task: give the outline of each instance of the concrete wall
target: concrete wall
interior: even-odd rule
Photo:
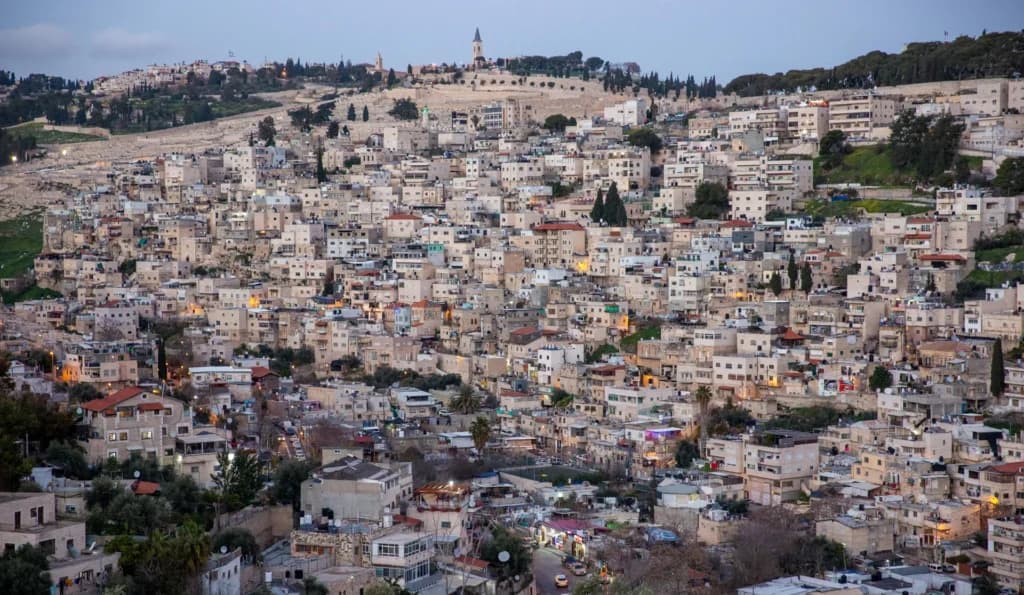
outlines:
[[[252,507],[233,513],[222,514],[220,518],[220,528],[239,528],[248,530],[255,538],[261,549],[265,548],[273,543],[289,536],[294,526],[292,507],[288,505],[278,505],[280,506]]]

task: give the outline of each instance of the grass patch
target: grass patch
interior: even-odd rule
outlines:
[[[587,355],[585,359],[586,363],[595,363],[602,360],[603,356],[618,353],[620,350],[613,345],[605,343]]]
[[[642,328],[635,332],[622,338],[620,345],[623,350],[631,353],[635,353],[637,343],[642,340],[661,339],[661,329],[659,325]]]
[[[44,129],[45,124],[38,122],[32,122],[7,129],[7,132],[13,136],[24,137],[30,136],[35,137],[36,143],[40,145],[47,144],[67,144],[85,142],[102,141],[106,140],[104,137],[90,134],[49,130]]]
[[[1012,262],[1024,262],[1024,246],[1008,246],[1010,247],[995,248],[979,250],[976,253],[976,260],[980,262],[1001,263],[1006,262],[1007,258],[1010,254],[1014,255]]]
[[[986,287],[993,288],[998,287],[1007,282],[1024,281],[1024,271],[1016,271],[1012,270],[1004,271],[986,271],[978,269],[973,269],[965,279],[972,282],[984,285]]]
[[[112,134],[130,134],[165,129],[205,121],[212,121],[216,119],[269,108],[280,107],[281,103],[254,96],[224,101],[214,97],[204,97],[196,101],[190,101],[179,95],[173,96],[159,96],[148,99],[132,99],[132,108],[139,109],[144,113],[158,115],[150,118],[146,121],[112,127]],[[187,111],[195,108],[201,102],[209,102],[211,118],[202,120],[190,121],[186,116]]]
[[[807,202],[804,208],[805,213],[814,216],[825,218],[856,218],[864,212],[873,214],[880,213],[897,213],[905,216],[931,212],[935,208],[927,204],[908,201],[871,199],[832,202],[824,199],[815,199]]]
[[[36,285],[32,285],[19,293],[2,292],[2,296],[3,302],[8,304],[34,300],[39,300],[52,299],[62,297],[60,293],[49,289],[40,287]]]
[[[815,176],[815,182],[829,184],[856,183],[873,186],[911,186],[913,182],[913,172],[900,170],[894,166],[887,145],[874,145],[855,148],[845,156],[842,163],[837,167],[831,170],[823,170],[820,158],[814,160]]]
[[[20,276],[32,267],[34,259],[42,249],[42,221],[40,215],[34,214],[0,222],[0,277],[5,278]]]

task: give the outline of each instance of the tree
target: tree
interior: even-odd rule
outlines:
[[[799,274],[799,269],[795,261],[794,253],[791,250],[787,267],[787,273],[789,281],[789,290],[796,290]]]
[[[801,269],[800,282],[801,289],[805,294],[809,294],[813,288],[813,282],[812,271],[809,263],[806,261]]]
[[[458,395],[449,403],[449,407],[454,411],[461,414],[472,414],[479,411],[482,403],[482,400],[474,394],[473,389],[470,385],[463,385],[460,389]]]
[[[819,144],[819,152],[822,167],[826,169],[833,169],[841,164],[845,155],[851,151],[847,141],[846,133],[841,130],[831,130],[824,135]]]
[[[1002,592],[999,582],[990,574],[984,574],[973,579],[972,595],[997,595]]]
[[[717,182],[702,182],[696,190],[694,202],[690,204],[687,211],[689,216],[704,219],[720,219],[729,212],[730,205],[726,188]]]
[[[91,475],[84,451],[78,444],[68,441],[54,441],[46,448],[45,461],[49,464],[62,469],[66,477],[75,479],[84,480],[90,479]]]
[[[356,121],[357,118],[356,111],[354,104],[350,103],[347,112],[347,117],[346,115],[348,121]]]
[[[258,561],[261,557],[261,550],[254,536],[249,530],[239,527],[232,527],[223,530],[215,535],[213,539],[212,546],[213,551],[219,551],[221,547],[227,547],[228,551],[233,551],[239,547],[242,551],[242,555],[247,561],[252,562]]]
[[[258,124],[258,138],[267,146],[275,146],[275,139],[276,131],[274,118],[271,116],[267,116]]]
[[[317,182],[322,184],[328,181],[328,177],[323,162],[324,149],[321,147],[316,148],[316,171],[315,173]]]
[[[389,89],[394,86],[397,82],[397,78],[394,70],[390,68],[387,75],[386,84]]]
[[[244,451],[237,453],[219,453],[218,458],[218,470],[212,477],[222,503],[226,504],[229,510],[236,510],[252,503],[262,486],[259,467],[259,463],[253,454]]]
[[[362,121],[366,123],[369,119],[369,112],[368,107],[364,105],[363,107],[362,114]]]
[[[49,595],[51,582],[46,552],[41,549],[28,545],[23,545],[15,549],[6,549],[0,559],[0,593],[15,595]]]
[[[488,562],[494,571],[499,585],[517,575],[525,575],[529,570],[532,563],[532,556],[530,551],[525,547],[521,538],[504,527],[496,526],[492,531],[490,538],[480,546],[480,558]],[[502,562],[499,558],[500,552],[507,552],[509,556],[507,562]]]
[[[893,377],[891,373],[886,367],[880,365],[875,367],[869,379],[869,389],[876,391],[883,390],[892,386],[893,382]]]
[[[327,138],[337,138],[340,133],[340,124],[336,121],[331,121],[328,126],[327,131]]]
[[[590,217],[593,222],[600,222],[604,220],[604,211],[605,205],[603,195],[603,190],[599,188],[590,214]]]
[[[990,369],[990,393],[997,397],[1002,395],[1005,390],[1005,377],[1006,373],[1004,365],[1004,357],[1003,353],[1002,342],[1000,338],[997,337],[992,347],[992,353]]]
[[[605,197],[603,220],[613,226],[625,226],[627,223],[627,217],[624,204],[619,195],[616,182],[612,182]]]
[[[659,135],[650,127],[644,127],[631,130],[627,135],[627,139],[630,144],[634,146],[649,148],[652,154],[657,153],[662,149],[663,142]]]
[[[1012,196],[1024,193],[1024,157],[1013,157],[1011,158],[1006,158],[1000,165],[996,175],[992,182],[993,188],[999,196]]]
[[[562,114],[558,113],[546,117],[542,127],[547,130],[554,133],[563,133],[568,125],[570,125],[570,119]]]
[[[699,446],[693,442],[688,440],[679,441],[675,457],[676,465],[681,468],[689,468],[694,460],[700,458]]]
[[[307,461],[289,460],[280,464],[274,472],[271,496],[277,503],[290,503],[295,511],[300,510],[301,502],[301,484],[309,478],[314,465]]]
[[[707,414],[708,408],[713,396],[710,388],[706,385],[702,385],[695,391],[694,396],[696,402],[698,406],[698,411],[700,427],[699,451],[698,456],[702,456],[705,451],[706,441],[708,433],[708,424]]]
[[[406,98],[394,100],[392,107],[387,113],[398,120],[415,120],[419,118],[419,110],[416,103],[412,99]]]
[[[470,426],[470,432],[475,446],[478,453],[482,454],[491,434],[491,424],[488,418],[483,416],[478,416]]]
[[[769,287],[773,294],[776,296],[780,295],[783,289],[782,284],[782,280],[780,275],[777,270],[771,274],[769,283]]]

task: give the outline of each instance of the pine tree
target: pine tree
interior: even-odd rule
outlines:
[[[1001,339],[997,338],[992,347],[991,367],[990,376],[990,391],[993,396],[1000,396],[1004,393],[1005,387],[1005,374],[1004,359]]]
[[[362,121],[366,123],[369,119],[369,112],[368,107],[364,105],[362,113]]]
[[[809,294],[813,287],[813,279],[810,264],[805,262],[803,267],[801,270],[801,277],[800,281],[801,289],[805,294]]]
[[[323,161],[324,149],[321,147],[316,149],[316,178],[318,183],[323,183],[327,181],[327,176]]]
[[[348,107],[347,114],[347,120],[352,121],[356,121],[357,117],[355,105],[350,103]]]
[[[787,267],[787,271],[789,282],[789,290],[795,290],[797,286],[799,271],[798,267],[795,261],[794,253],[791,250]]]
[[[604,209],[605,205],[602,188],[598,190],[592,209],[590,213],[590,217],[593,222],[599,222],[604,220]]]
[[[771,274],[769,283],[769,287],[773,294],[776,296],[780,295],[782,291],[782,280],[780,275],[777,270]]]

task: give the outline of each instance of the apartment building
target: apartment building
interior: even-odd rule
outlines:
[[[70,383],[84,382],[92,384],[102,390],[115,390],[137,384],[140,380],[139,365],[134,353],[136,345],[131,343],[106,341],[104,342],[87,342],[65,345],[65,358],[61,368],[61,379]]]
[[[816,474],[818,462],[818,452],[817,435],[792,431],[772,430],[745,437],[743,454],[745,489],[747,498],[756,503],[775,506],[797,499],[803,490],[809,486],[809,482]]]
[[[390,467],[367,462],[355,457],[347,456],[315,471],[312,477],[301,484],[301,509],[304,515],[317,519],[356,519],[380,523],[389,510],[398,510],[399,503],[412,496],[412,472],[410,463],[395,463]]]
[[[407,531],[400,531],[374,538],[370,545],[370,559],[375,575],[379,579],[393,582],[408,592],[420,594],[444,593],[444,587],[441,583],[441,575],[431,575],[435,552],[434,538],[430,533]]]
[[[122,389],[103,397],[82,404],[83,417],[79,440],[89,460],[94,462],[109,459],[126,460],[134,454],[157,460],[162,465],[173,464],[177,438],[191,435],[193,431],[193,422],[190,409],[179,400],[160,395],[158,390],[151,391],[135,386]]]
[[[788,136],[793,139],[816,142],[820,140],[829,129],[829,104],[821,102],[789,108],[787,124],[788,128]]]
[[[84,586],[98,583],[115,572],[120,554],[104,554],[101,547],[94,552],[86,541],[86,523],[63,520],[57,517],[55,493],[0,492],[0,547],[5,552],[24,546],[33,546],[41,549],[48,557],[52,592],[63,592],[67,585],[78,584]]]
[[[897,100],[872,94],[865,94],[844,99],[834,100],[829,103],[829,130],[842,130],[850,139],[863,140],[877,137],[876,129],[887,127],[894,121],[897,115],[899,106]]]
[[[771,139],[777,140],[788,136],[789,128],[789,111],[783,108],[769,108],[765,109],[738,111],[729,112],[729,136],[737,136],[750,131],[762,132],[766,140]]]
[[[624,126],[640,126],[646,122],[647,104],[646,100],[642,98],[636,98],[604,108],[604,119],[612,123]]]
[[[988,553],[991,564],[989,571],[999,582],[1003,586],[1014,590],[1024,583],[1024,523],[1021,516],[1002,518],[988,518]]]

